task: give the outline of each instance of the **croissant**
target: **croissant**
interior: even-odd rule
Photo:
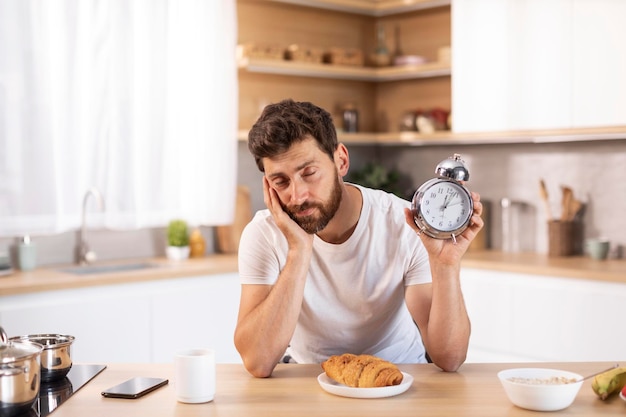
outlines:
[[[403,376],[401,372],[396,365],[392,363],[371,355],[357,355],[346,353],[341,355],[335,355],[330,357],[325,361],[321,365],[327,376],[337,382],[350,387],[381,387],[398,385],[402,382]]]

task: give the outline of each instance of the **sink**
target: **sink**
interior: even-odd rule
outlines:
[[[105,274],[108,273],[117,273],[122,272],[135,271],[152,268],[157,268],[159,265],[148,263],[133,263],[129,264],[98,265],[88,265],[65,268],[60,270],[62,272],[78,275]]]

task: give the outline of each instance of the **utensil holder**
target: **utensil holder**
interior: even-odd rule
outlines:
[[[582,223],[578,221],[565,221],[556,220],[548,222],[548,239],[549,243],[548,248],[548,255],[555,257],[581,255],[583,251],[582,243],[583,241],[583,230]]]

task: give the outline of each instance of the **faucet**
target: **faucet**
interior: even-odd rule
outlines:
[[[96,253],[90,250],[85,238],[86,212],[87,204],[90,196],[93,196],[100,210],[104,210],[104,200],[101,193],[94,187],[90,187],[85,194],[83,199],[81,227],[79,232],[78,241],[76,252],[77,263],[80,265],[85,265],[96,260]]]

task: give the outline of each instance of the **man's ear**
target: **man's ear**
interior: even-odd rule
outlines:
[[[347,149],[345,145],[341,143],[339,143],[335,151],[334,156],[334,161],[336,165],[339,175],[343,178],[348,172],[350,163],[349,158],[349,154]]]

